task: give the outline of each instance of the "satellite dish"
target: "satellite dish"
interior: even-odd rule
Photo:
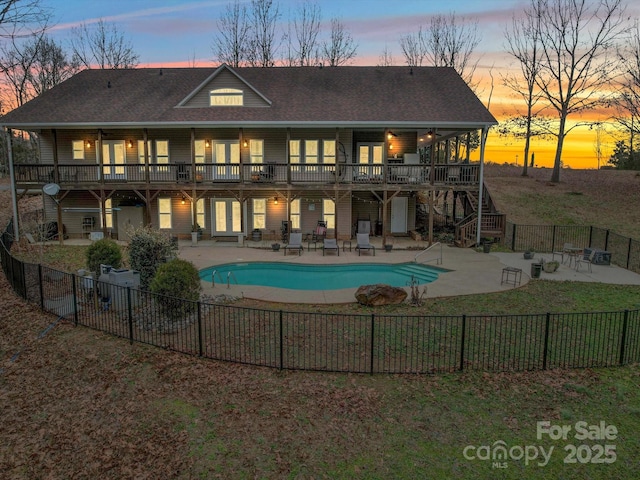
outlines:
[[[54,196],[58,194],[60,190],[60,188],[58,184],[54,183],[49,183],[45,185],[44,185],[42,189],[44,193],[50,196]]]

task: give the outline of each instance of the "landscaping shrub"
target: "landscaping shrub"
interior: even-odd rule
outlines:
[[[178,247],[173,243],[170,237],[164,233],[147,227],[141,227],[130,232],[129,255],[129,260],[132,269],[140,272],[140,285],[142,289],[147,289],[156,272],[158,266],[166,262],[175,256]]]
[[[119,268],[122,263],[122,254],[120,246],[113,240],[107,238],[103,238],[92,243],[86,251],[86,264],[88,269],[98,277],[100,273],[100,265],[102,264],[111,266],[114,268]]]
[[[189,261],[179,259],[175,259],[159,266],[151,282],[150,287],[151,292],[158,295],[156,299],[164,313],[171,319],[180,319],[194,311],[200,296],[201,285],[197,268]]]

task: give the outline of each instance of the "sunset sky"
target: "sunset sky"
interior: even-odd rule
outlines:
[[[514,15],[518,15],[529,2],[516,0],[450,0],[446,2],[435,2],[424,0],[406,0],[391,2],[387,0],[317,0],[326,24],[333,17],[339,17],[358,45],[357,55],[353,65],[376,65],[385,47],[392,53],[395,65],[402,65],[404,61],[399,45],[400,35],[417,31],[420,25],[427,25],[431,15],[454,12],[459,17],[478,19],[478,33],[482,40],[476,51],[480,62],[475,76],[480,83],[478,94],[485,105],[490,101],[490,109],[498,121],[511,111],[516,100],[500,84],[500,78],[514,66],[504,50],[504,31]],[[135,51],[140,55],[140,67],[169,67],[194,65],[204,67],[213,65],[212,45],[217,22],[230,0],[193,1],[133,0],[92,1],[82,0],[46,0],[45,4],[52,9],[54,26],[52,33],[58,41],[67,41],[71,34],[71,29],[83,22],[89,24],[101,18],[110,23],[115,23],[119,29],[132,43]],[[597,168],[595,149],[595,132],[583,129],[570,134],[566,139],[563,163],[574,168]],[[522,164],[522,143],[491,135],[487,145],[486,160]],[[556,144],[534,139],[532,146],[538,166],[552,166]],[[276,0],[284,17],[290,17],[300,4],[298,0]],[[606,135],[603,139],[604,164],[612,151],[614,140]],[[627,12],[631,17],[640,18],[640,7],[628,2]],[[490,73],[494,79],[493,92],[490,86]]]

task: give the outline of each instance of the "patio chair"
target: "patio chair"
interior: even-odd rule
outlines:
[[[299,256],[303,250],[302,241],[302,233],[290,233],[289,240],[288,244],[284,248],[284,255],[287,255],[287,250],[297,250]]]
[[[582,263],[586,263],[588,268],[588,270],[591,274],[592,270],[591,266],[593,262],[596,253],[595,249],[591,250],[591,251],[588,256],[582,255],[580,255],[576,256],[576,268],[575,266],[576,271],[579,271],[580,266]]]
[[[323,244],[323,256],[325,255],[325,251],[335,251],[339,257],[339,249],[337,241],[337,239],[329,239],[325,238]]]
[[[555,260],[555,255],[560,255],[561,259],[561,263],[564,263],[565,255],[568,255],[569,251],[573,248],[573,244],[571,243],[564,243],[564,244],[561,251],[553,251],[552,254],[552,260]]]
[[[357,249],[360,256],[362,250],[373,251],[373,255],[375,256],[375,248],[369,241],[369,234],[363,233],[357,233],[357,242],[356,251]]]

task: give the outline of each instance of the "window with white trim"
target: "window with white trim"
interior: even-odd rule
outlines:
[[[255,164],[260,164],[264,163],[264,140],[256,140],[252,139],[249,141],[250,157],[250,163]]]
[[[143,140],[138,140],[138,158],[139,164],[144,165],[145,163],[145,149],[144,145],[145,145]],[[147,153],[150,157],[151,155],[151,149],[152,143],[148,139],[147,144]]]
[[[323,199],[322,203],[323,207],[323,219],[326,223],[328,229],[335,229],[335,202],[331,199]]]
[[[252,202],[253,206],[252,210],[253,216],[252,215],[253,223],[253,229],[266,229],[266,205],[267,203],[265,198],[255,198]]]
[[[311,139],[307,140],[290,140],[289,145],[289,163],[300,163],[315,164],[320,163],[331,164],[335,164],[336,160],[336,140],[322,140]]]
[[[295,199],[291,201],[290,207],[291,229],[300,229],[301,209],[301,199]]]
[[[105,216],[104,214],[105,222],[105,227],[108,228],[113,228],[113,217],[112,202],[112,198],[111,200],[110,198],[105,200]],[[101,214],[101,218],[102,220],[102,216]]]
[[[210,106],[243,106],[243,91],[239,89],[227,88],[218,88],[220,89],[210,90]]]
[[[172,213],[171,198],[159,198],[158,203],[159,229],[172,229]]]
[[[169,164],[169,140],[155,140],[155,155],[154,159],[156,164],[160,165],[161,164]]]
[[[194,140],[194,159],[196,164],[201,164],[205,163],[206,149],[206,144],[205,140]]]
[[[72,141],[72,156],[73,160],[84,160],[85,156],[85,142],[82,140],[76,140]]]
[[[202,198],[196,201],[196,222],[201,229],[205,229],[205,200],[206,199]]]

